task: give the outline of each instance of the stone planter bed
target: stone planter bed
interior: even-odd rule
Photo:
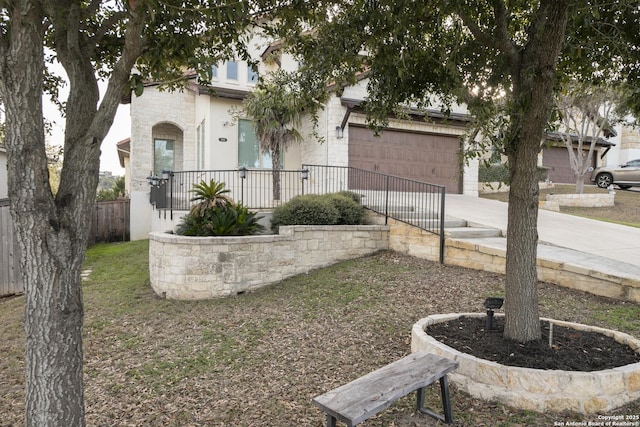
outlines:
[[[545,209],[555,211],[559,211],[561,207],[610,207],[615,205],[615,195],[614,191],[609,193],[572,194],[551,194],[547,195],[545,201],[540,202],[539,207]]]
[[[436,340],[425,332],[428,326],[437,323],[450,321],[463,316],[472,317],[486,317],[485,313],[455,313],[451,314],[433,315],[416,322],[412,330],[412,351],[427,351],[459,361],[459,368],[450,375],[451,381],[464,391],[477,398],[498,401],[519,409],[542,412],[551,411],[558,412],[567,411],[585,414],[605,413],[640,398],[640,362],[611,369],[589,372],[532,369],[502,365],[497,363],[477,358],[454,349]],[[629,335],[616,331],[550,319],[543,319],[556,325],[581,330],[597,332],[611,337],[636,351],[640,351],[640,341]]]

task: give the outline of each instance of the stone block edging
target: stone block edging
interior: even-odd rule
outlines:
[[[563,206],[568,207],[607,207],[614,206],[615,202],[615,193],[587,193],[583,194],[551,194],[547,195],[545,201],[539,202],[539,207],[545,209],[555,211],[559,211],[559,208]]]
[[[508,366],[485,360],[460,352],[438,341],[427,334],[425,330],[429,325],[455,319],[462,316],[485,317],[485,313],[452,313],[433,315],[422,319],[413,325],[411,347],[412,351],[426,351],[459,361],[459,368],[450,375],[451,380],[462,390],[478,398],[491,401],[498,401],[516,408],[541,412],[549,411],[558,412],[567,411],[585,414],[605,413],[640,398],[640,362],[607,370],[588,372],[580,372],[556,370],[543,370]],[[543,318],[551,323],[580,330],[589,330],[607,335],[624,344],[628,345],[636,351],[640,351],[640,341],[629,335],[616,331],[569,322]]]

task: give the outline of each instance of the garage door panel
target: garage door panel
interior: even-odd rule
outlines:
[[[459,159],[460,142],[458,137],[452,136],[405,132],[394,130],[385,130],[378,139],[371,131],[365,128],[351,126],[349,130],[349,165],[353,167],[370,170],[375,170],[379,172],[445,186],[448,193],[459,193],[461,188],[461,169]]]
[[[575,184],[575,177],[572,169],[571,168],[568,151],[566,147],[545,147],[543,150],[543,165],[550,168],[549,170],[548,179],[553,182],[558,183],[566,183]],[[591,184],[589,173],[586,173],[584,180],[585,184]],[[595,165],[595,155],[592,159]],[[585,156],[588,154],[586,151]]]

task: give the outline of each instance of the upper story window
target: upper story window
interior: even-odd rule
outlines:
[[[217,79],[218,77],[218,67],[214,65],[211,69],[211,75],[212,79]]]
[[[205,123],[203,120],[197,128],[196,133],[196,150],[197,148],[196,157],[197,167],[199,170],[203,170],[205,165]]]
[[[227,80],[238,80],[238,63],[235,61],[229,61],[227,64],[227,74],[226,76]]]
[[[257,71],[255,71],[251,65],[248,65],[247,68],[248,73],[248,77],[247,79],[248,83],[257,83],[258,81],[259,76]]]

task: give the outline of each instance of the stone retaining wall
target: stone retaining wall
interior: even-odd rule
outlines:
[[[389,227],[381,225],[363,225],[359,226],[281,226],[279,235],[208,237],[192,237],[156,232],[150,234],[149,264],[151,286],[158,295],[173,299],[196,300],[233,295],[262,287],[289,277],[345,260],[363,256],[389,248]]]
[[[189,237],[157,232],[151,233],[149,263],[152,288],[161,296],[178,299],[203,299],[231,295],[250,290],[317,268],[324,267],[343,260],[360,257],[380,250],[389,249],[435,262],[439,261],[439,237],[403,223],[389,219],[389,225],[345,226],[292,226],[282,227],[279,235],[228,237]],[[537,263],[539,280],[607,297],[640,303],[640,279],[607,274],[577,265],[539,257]],[[505,250],[478,245],[469,240],[459,240],[448,238],[445,242],[445,264],[505,274]]]
[[[478,192],[481,194],[491,194],[495,193],[508,192],[511,187],[507,184],[499,182],[478,182]],[[548,181],[539,181],[539,189],[546,189],[555,188],[555,183]]]
[[[581,266],[544,258],[539,255],[537,261],[537,270],[539,280],[568,288],[575,289],[606,297],[640,303],[640,280],[631,276],[625,277],[604,273]],[[478,245],[471,240],[459,240],[449,238],[445,239],[445,249],[444,260],[445,264],[504,274],[506,266],[506,250]],[[438,236],[415,228],[394,220],[389,220],[390,229],[389,244],[390,249],[418,257],[438,262]]]

